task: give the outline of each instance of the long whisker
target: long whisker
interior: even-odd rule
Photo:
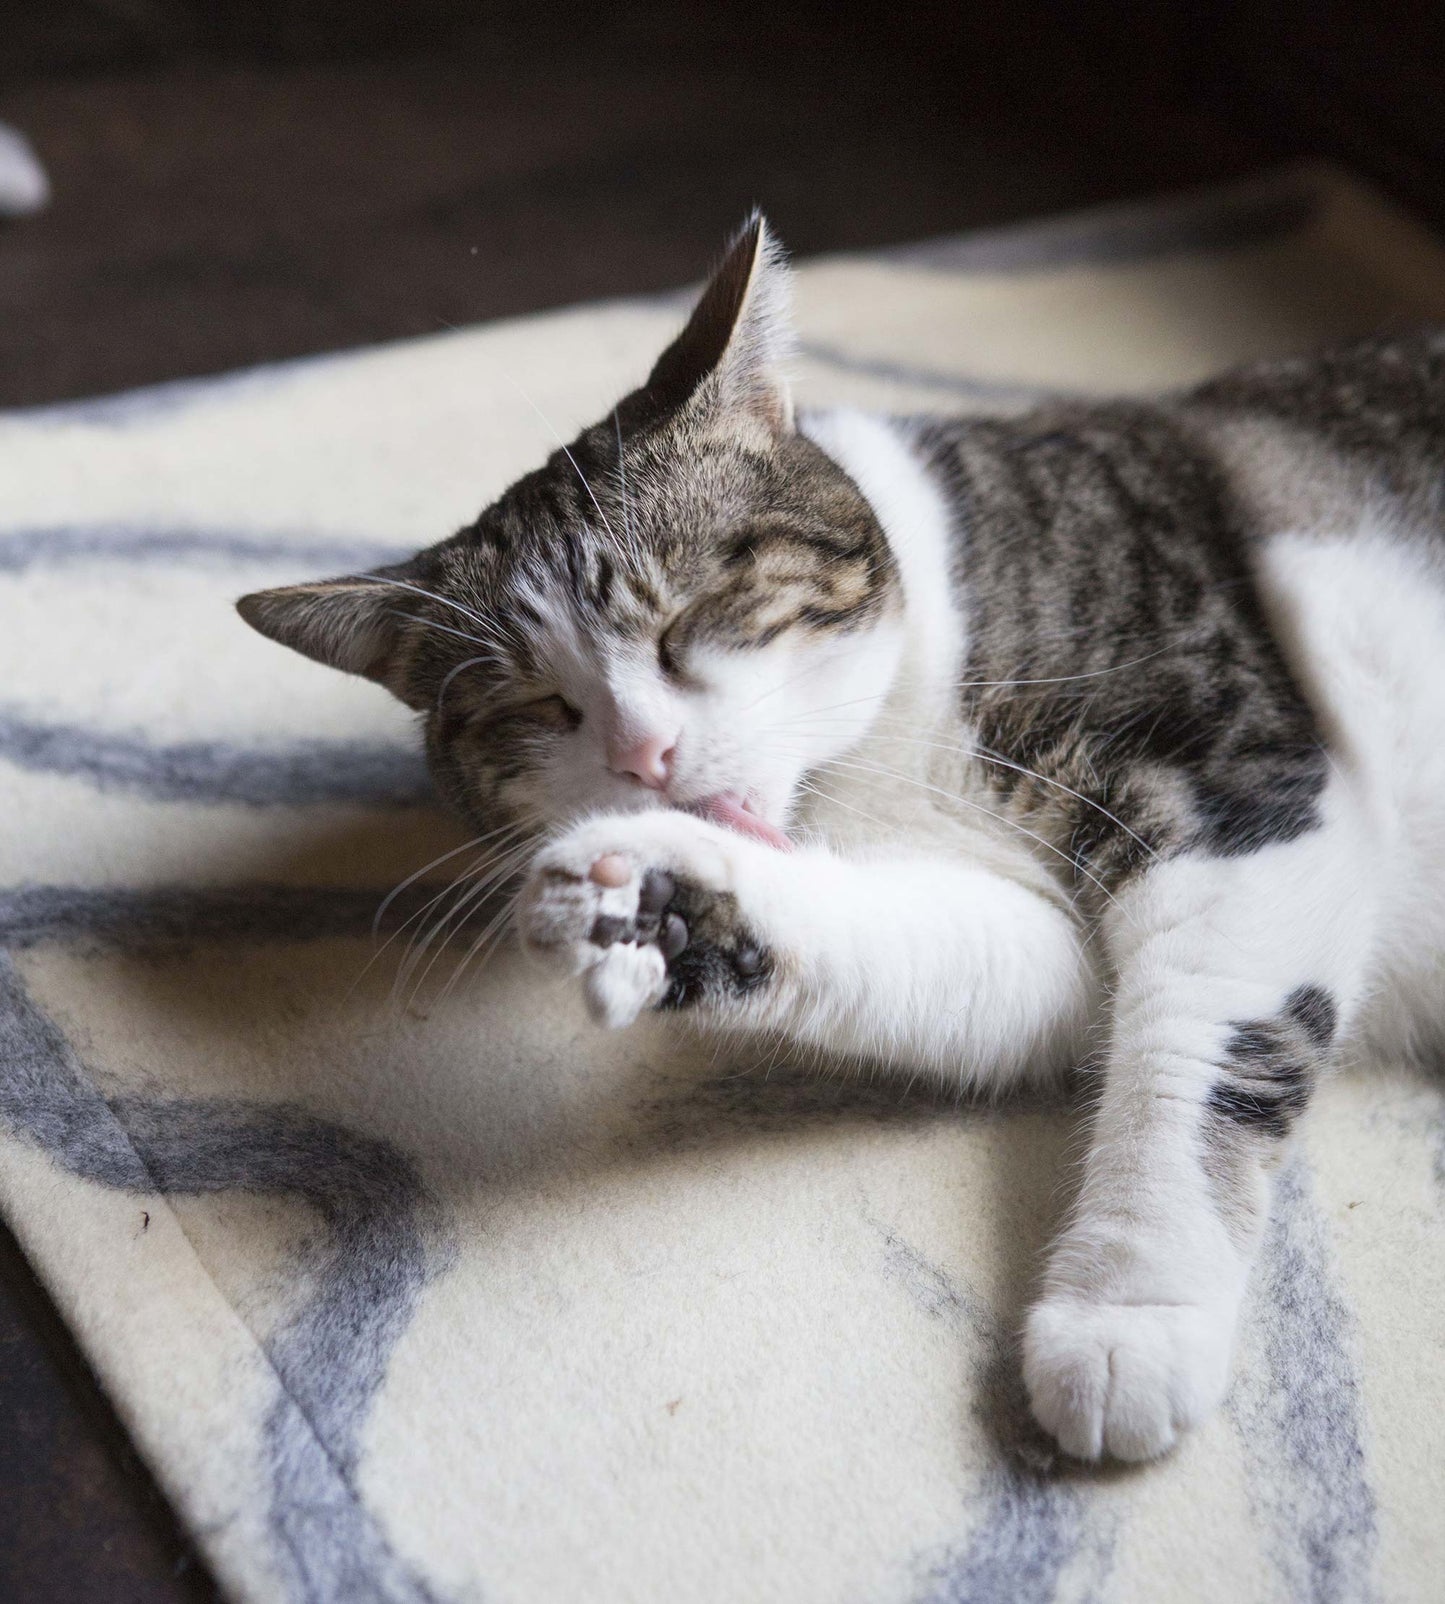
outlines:
[[[478,645],[495,649],[495,643],[444,624],[412,614],[398,612],[393,615],[422,626],[440,631],[474,645]]]
[[[352,990],[380,960],[391,946],[413,925],[425,920],[432,909],[455,891],[475,874],[483,870],[489,859],[483,854],[467,866],[409,916],[374,951],[358,975]],[[408,942],[403,958],[410,952],[423,926],[419,927]]]
[[[479,949],[499,928],[520,895],[520,890],[507,900],[501,910],[490,920],[454,968],[434,1003],[439,1006],[450,994],[458,980],[461,972],[476,954]],[[453,930],[437,952],[426,972],[417,982],[412,994],[413,1002],[424,988],[432,970],[440,959],[452,939],[462,927],[459,923]]]
[[[421,907],[408,917],[376,952],[373,959],[378,957],[410,926],[427,915],[435,905],[454,892],[465,882],[485,873],[501,852],[507,851],[526,826],[514,824],[492,833],[499,838],[489,851],[482,853]],[[420,935],[419,931],[408,945],[408,953]]]
[[[445,695],[454,679],[463,671],[479,664],[492,661],[490,654],[481,656],[474,656],[455,665],[446,675],[443,679],[436,700],[436,709],[440,714]]]
[[[828,713],[886,699],[890,692],[882,691],[826,705],[816,710],[809,710],[789,718],[775,720],[764,727],[765,731],[784,729]],[[739,714],[749,711],[773,692],[769,691],[753,703],[739,710]],[[794,681],[787,681],[779,690]]]
[[[438,999],[438,1006],[444,1003],[459,981],[462,974],[486,943],[487,949],[482,958],[480,967],[489,961],[504,934],[521,894],[521,887],[510,897],[469,948],[450,976]]]
[[[478,847],[499,831],[493,831],[475,838],[435,858],[402,880],[382,901],[378,907],[372,923],[372,936],[376,936],[386,913],[396,898],[418,880],[442,863],[451,859],[472,848]]]
[[[474,874],[484,869],[489,856],[484,852],[467,865],[442,888],[405,919],[374,951],[358,973],[348,992],[348,996],[352,995],[361,982],[387,951],[410,927],[426,917],[434,907]],[[373,939],[378,932],[382,909],[373,923]],[[404,887],[405,883],[390,894],[394,898]],[[478,845],[478,841],[467,845]]]
[[[809,662],[797,673],[767,689],[751,702],[738,710],[736,717],[751,711],[767,700],[795,684],[800,680],[817,671],[817,665]],[[883,691],[855,699],[860,702],[881,699],[889,693]],[[848,706],[854,703],[839,703],[832,706]]]
[[[368,583],[401,589],[452,608],[482,628],[491,632],[499,640],[505,638],[497,635],[495,623],[453,599],[407,582],[373,574],[358,576]],[[415,615],[400,615],[408,618]]]
[[[1074,871],[1090,881],[1111,903],[1117,905],[1117,900],[1101,881],[1078,863],[1077,859],[1021,824],[964,796],[927,783],[903,772],[881,765],[836,758],[821,767],[842,767],[909,784],[985,815],[1032,840],[1067,863]]]
[[[875,815],[821,789],[805,778],[798,781],[799,789],[826,803],[830,806],[839,806],[872,824],[892,833],[898,833],[898,826],[889,824]]]
[[[612,539],[616,541],[616,536],[590,484],[568,446],[554,426],[519,382],[511,374],[505,374],[507,378],[552,434],[558,445],[567,458]]]
[[[493,865],[528,833],[529,827],[525,822],[517,822],[496,833],[501,837],[490,850],[468,866],[435,896],[413,915],[395,932],[386,945],[395,940],[407,926],[426,916],[437,903],[454,894],[466,882],[486,878]],[[409,941],[399,972],[405,973],[419,943],[428,944],[450,913],[448,909],[440,915],[431,929],[419,928]]]
[[[472,883],[456,894],[450,906],[441,912],[425,934],[413,942],[398,973],[398,983],[403,984],[410,978],[432,944],[450,923],[458,929],[470,905],[487,894],[491,887],[506,875],[531,848],[533,842],[529,839],[513,842],[493,856],[470,877]]]
[[[1134,841],[1152,857],[1157,857],[1157,851],[1115,814],[1100,803],[1055,778],[1006,758],[990,749],[930,741],[889,728],[890,721],[881,721],[885,731],[883,739],[906,745],[950,753],[965,759],[976,758],[1036,780],[1065,794],[1097,812]],[[791,721],[795,726],[802,719]]]
[[[617,443],[619,484],[623,507],[624,524],[628,545],[634,555],[640,555],[640,549],[632,519],[625,464],[625,454],[620,425],[620,413],[614,408],[614,427]]]
[[[1063,782],[1025,766],[1017,764],[988,749],[975,747],[972,755],[981,757],[987,762],[1002,766],[1051,786],[1090,807],[1109,821],[1140,846],[1152,857],[1157,857],[1157,851],[1115,814],[1101,804],[1073,789]]]
[[[478,881],[457,899],[450,910],[441,918],[404,974],[399,977],[402,984],[408,982],[425,955],[426,949],[450,924],[451,928],[445,935],[412,989],[411,999],[413,1003],[452,939],[461,928],[467,911],[518,868],[533,849],[533,841],[529,839],[515,845],[500,857]]]
[[[1084,673],[1044,678],[1023,678],[991,681],[983,680],[959,682],[958,690],[1061,684],[1101,677],[1134,668],[1178,649],[1189,642],[1195,632],[1188,632],[1181,637],[1150,653],[1127,662]]]

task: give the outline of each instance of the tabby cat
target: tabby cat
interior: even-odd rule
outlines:
[[[1088,1062],[1098,1088],[1081,1189],[1023,1330],[1023,1370],[1035,1416],[1072,1456],[1143,1459],[1163,1452],[1222,1399],[1242,1296],[1268,1207],[1271,1170],[1322,1072],[1345,1052],[1402,1054],[1439,1041],[1445,1009],[1445,538],[1445,335],[1374,339],[1321,357],[1256,365],[1161,402],[1058,403],[1007,418],[885,417],[844,410],[795,413],[787,387],[788,271],[760,216],[749,221],[646,383],[454,535],[395,568],[244,597],[241,615],[264,634],[325,663],[378,680],[421,715],[436,785],[474,827],[533,842],[515,915],[523,943],[576,981],[600,1024],[622,1029],[646,1009],[683,1010],[697,1022],[984,1091],[1034,1085]]]

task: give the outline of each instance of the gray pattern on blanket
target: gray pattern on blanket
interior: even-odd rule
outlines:
[[[236,1102],[102,1098],[66,1039],[29,998],[9,959],[0,952],[0,1117],[73,1173],[96,1184],[159,1196],[237,1191],[295,1193],[326,1221],[329,1239],[310,1268],[312,1295],[264,1349],[280,1388],[267,1422],[273,1534],[303,1604],[350,1600],[420,1604],[437,1596],[397,1560],[358,1497],[354,1474],[365,1415],[432,1266],[447,1262],[446,1227],[406,1159],[392,1146],[291,1108]],[[1266,1365],[1239,1378],[1228,1406],[1246,1449],[1247,1476],[1267,1523],[1266,1546],[1292,1598],[1349,1601],[1368,1597],[1375,1522],[1345,1305],[1330,1285],[1325,1238],[1302,1162],[1286,1170],[1262,1263],[1263,1294],[1254,1313]],[[1028,1416],[1012,1334],[987,1303],[910,1245],[894,1227],[871,1217],[885,1278],[928,1315],[971,1340],[973,1405],[998,1456],[962,1517],[972,1536],[916,1563],[922,1579],[915,1604],[969,1604],[997,1599],[1036,1604],[1074,1594],[1105,1598],[1118,1520],[1089,1504],[1097,1474],[1071,1470]],[[925,1118],[941,1109],[937,1096],[910,1097],[785,1072],[764,1077],[729,1075],[643,1109],[635,1142],[685,1146],[746,1120],[793,1123],[822,1118]],[[256,940],[267,899],[163,899],[160,911],[139,899],[32,892],[0,904],[0,937],[19,948],[58,939],[118,939],[160,949],[197,938]],[[288,898],[282,919],[289,939],[364,933],[374,899],[300,892]]]
[[[9,956],[0,951],[0,1118],[73,1174],[91,1183],[148,1196],[201,1195],[226,1191],[296,1194],[327,1224],[328,1238],[312,1262],[292,1269],[312,1290],[297,1312],[263,1347],[279,1388],[263,1429],[271,1480],[270,1525],[298,1604],[426,1604],[436,1595],[397,1559],[359,1497],[356,1484],[359,1437],[372,1396],[382,1383],[391,1349],[409,1320],[438,1249],[439,1221],[409,1162],[393,1147],[292,1108],[215,1100],[102,1098],[63,1035],[29,998]]]

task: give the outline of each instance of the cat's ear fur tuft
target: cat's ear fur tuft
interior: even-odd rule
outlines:
[[[275,588],[246,595],[235,604],[242,618],[263,635],[325,665],[373,679],[409,702],[399,660],[402,620],[398,592],[413,584],[407,564],[376,573]]]
[[[760,212],[755,210],[729,245],[683,330],[657,361],[644,389],[653,399],[672,410],[694,405],[747,411],[781,434],[793,428],[792,400],[782,369],[793,347],[790,271],[783,251]]]

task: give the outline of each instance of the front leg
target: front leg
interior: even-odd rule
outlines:
[[[950,1085],[991,1084],[1059,1068],[1079,1052],[1096,988],[1077,928],[1068,913],[1038,894],[991,872],[961,863],[895,854],[864,861],[842,860],[817,847],[784,854],[687,814],[662,810],[588,820],[539,853],[519,908],[523,943],[580,976],[593,1016],[612,1027],[628,1023],[647,1007],[686,1008],[704,1022],[777,1035],[834,1053],[934,1074]]]
[[[1107,932],[1118,971],[1111,1038],[1079,1200],[1048,1266],[1042,1298],[1028,1317],[1024,1345],[1024,1375],[1037,1419],[1076,1457],[1142,1459],[1161,1453],[1215,1408],[1226,1391],[1239,1309],[1267,1210],[1271,1170],[1359,998],[1372,927],[1367,844],[1340,816],[1304,838],[1233,859],[1180,859],[1155,866],[1121,899]]]

